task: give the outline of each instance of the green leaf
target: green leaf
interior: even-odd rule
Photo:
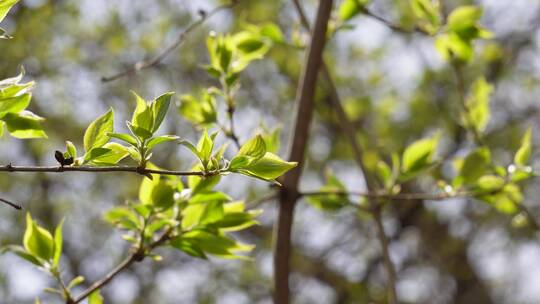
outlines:
[[[204,91],[200,99],[197,99],[191,95],[185,95],[181,96],[180,101],[179,113],[186,119],[197,126],[207,126],[217,121],[216,103],[214,94],[209,93],[208,90],[204,90]]]
[[[12,7],[12,6],[16,4],[19,0],[1,0],[0,3],[0,22],[4,19],[7,14]]]
[[[473,56],[473,48],[471,40],[466,40],[461,37],[455,33],[451,32],[449,33],[438,36],[435,42],[435,46],[437,50],[445,60],[449,61],[455,58],[459,59],[464,62],[470,62]]]
[[[141,142],[151,137],[152,137],[152,133],[146,129],[143,128],[132,124],[131,122],[127,121],[126,120],[126,124],[131,133],[137,137]]]
[[[181,237],[177,237],[170,241],[170,245],[173,247],[178,249],[186,253],[191,256],[204,259],[207,259],[207,257],[202,249],[194,242],[190,240],[186,240],[184,239],[180,236]]]
[[[176,141],[180,138],[179,137],[174,135],[163,135],[161,136],[155,137],[150,139],[147,143],[147,149],[150,150],[151,150],[157,145],[165,142]]]
[[[53,259],[54,251],[54,243],[53,238],[50,232],[43,228],[37,225],[37,223],[31,217],[30,213],[27,213],[26,218],[26,229],[24,234],[23,243],[25,249],[29,253],[35,257],[40,258],[44,260],[49,262]]]
[[[209,177],[189,176],[188,179],[188,186],[192,191],[192,195],[195,195],[197,193],[211,190],[214,186],[218,184],[221,178],[221,176],[217,175]],[[200,170],[200,167],[195,167],[194,170]]]
[[[251,176],[265,180],[272,181],[286,172],[293,168],[297,166],[297,162],[287,162],[283,160],[273,153],[267,152],[264,156],[257,161],[250,164],[245,167],[236,169],[231,171],[240,173],[246,175]]]
[[[62,252],[63,239],[62,236],[62,229],[64,221],[64,219],[62,219],[58,226],[56,228],[54,234],[54,248],[53,263],[53,267],[58,267],[60,259]]]
[[[111,108],[103,115],[99,117],[90,124],[86,130],[84,136],[84,147],[86,152],[87,152],[95,148],[100,148],[108,142],[109,138],[106,134],[113,132],[114,110]]]
[[[171,98],[174,94],[174,92],[169,92],[161,95],[155,99],[152,103],[153,122],[152,133],[156,132],[159,128],[161,124],[165,117],[169,107]]]
[[[211,156],[213,148],[214,143],[213,140],[208,134],[207,130],[205,130],[197,145],[197,148],[200,160],[204,167],[206,168]]]
[[[77,276],[68,283],[67,288],[69,290],[79,285],[85,281],[83,280],[85,280],[83,276]]]
[[[346,21],[353,18],[354,17],[363,10],[365,6],[369,1],[370,0],[344,0],[339,7],[339,12],[338,14],[341,20]]]
[[[489,191],[492,190],[497,190],[501,188],[505,185],[505,181],[502,177],[494,175],[485,175],[481,177],[477,180],[477,185],[480,189]]]
[[[139,218],[136,213],[132,210],[126,207],[115,207],[105,212],[104,217],[105,221],[122,229],[129,230],[138,230],[142,228],[142,224]]]
[[[461,162],[457,162],[457,168],[458,174],[454,180],[453,185],[455,187],[459,187],[462,185],[469,185],[475,183],[481,176],[485,175],[490,168],[491,160],[491,155],[490,150],[486,147],[481,147],[469,153]]]
[[[107,133],[107,136],[118,139],[127,143],[131,145],[136,147],[138,144],[137,139],[134,137],[128,134],[112,133]]]
[[[95,147],[97,148],[93,148],[84,155],[83,159],[83,163],[87,163],[95,161],[94,160],[106,155],[107,154],[112,150],[104,147]]]
[[[75,145],[70,141],[66,141],[66,149],[68,153],[68,155],[74,159],[77,158],[77,151]]]
[[[132,117],[131,124],[136,132],[137,135],[150,134],[142,138],[147,138],[151,136],[153,128],[153,112],[151,107],[149,107],[147,102],[134,92],[132,92],[136,100],[137,105]]]
[[[100,293],[99,289],[97,289],[90,294],[88,298],[88,304],[103,304],[104,300]]]
[[[466,101],[466,105],[468,110],[464,115],[467,115],[466,126],[470,126],[474,128],[479,131],[484,131],[487,124],[489,120],[490,115],[489,106],[489,101],[493,88],[482,76],[472,84],[472,94],[469,95]]]
[[[0,254],[4,254],[6,252],[11,252],[31,263],[39,267],[42,267],[43,265],[42,261],[40,260],[21,246],[17,245],[8,245],[0,248]]]
[[[197,158],[201,159],[201,156],[197,147],[190,142],[186,140],[182,140],[178,142],[180,143],[179,144],[184,146],[188,148]]]
[[[203,252],[223,258],[246,258],[235,254],[237,252],[244,252],[253,250],[253,246],[243,244],[239,243],[232,239],[220,234],[216,234],[201,230],[194,230],[184,234],[182,238],[201,248]]]
[[[271,131],[269,130],[263,125],[262,127],[261,125],[263,132],[262,130],[261,136],[263,137],[265,144],[267,153],[268,152],[270,152],[276,154],[279,152],[281,141],[280,142],[281,128],[279,127],[275,128]]]
[[[18,113],[8,113],[2,118],[6,124],[9,132],[11,136],[18,138],[24,139],[29,138],[48,138],[42,127],[41,123],[44,119],[28,111],[22,111]]]
[[[91,155],[88,161],[94,164],[99,165],[115,165],[130,154],[129,153],[128,148],[117,143],[107,143],[101,148],[94,148],[91,152],[99,149],[99,153],[90,153]]]
[[[0,98],[0,117],[1,117],[8,113],[17,113],[27,108],[30,103],[31,97],[31,93],[25,93],[25,94]]]
[[[187,206],[182,212],[182,229],[188,230],[198,226],[216,222],[222,219],[224,215],[223,202],[221,201],[210,201],[202,203],[192,203]]]
[[[247,156],[251,157],[255,160],[257,160],[261,158],[265,155],[266,151],[266,145],[264,140],[261,135],[256,135],[256,136],[247,141],[240,149],[237,154],[238,155],[243,156]]]
[[[276,24],[271,22],[267,22],[259,26],[259,34],[270,39],[274,42],[281,43],[285,42],[285,37],[283,33],[279,27]]]
[[[513,184],[506,184],[501,190],[494,194],[481,196],[477,198],[495,207],[499,212],[507,214],[516,214],[519,210],[518,206],[523,200],[523,196],[520,189],[517,185]]]
[[[151,199],[153,205],[161,210],[165,210],[171,207],[174,203],[175,184],[174,185],[162,179],[159,183],[152,188]]]
[[[532,128],[529,128],[526,132],[522,139],[520,148],[519,148],[514,157],[514,163],[519,166],[526,166],[528,162],[532,152],[532,145],[531,140]]]
[[[307,202],[311,204],[318,209],[332,211],[337,210],[351,203],[347,195],[339,194],[325,194],[323,195],[315,195],[307,197]],[[326,171],[326,184],[322,187],[318,189],[318,191],[328,193],[334,192],[339,193],[347,192],[347,190],[343,184],[331,171]]]
[[[431,34],[435,34],[439,30],[441,22],[440,17],[439,6],[438,1],[424,0],[411,0],[411,7],[414,14],[419,20],[419,26]]]
[[[453,10],[448,17],[447,22],[448,27],[451,31],[460,32],[464,31],[472,27],[474,27],[481,17],[483,13],[482,9],[478,7],[472,6],[460,6]]]
[[[402,159],[402,179],[406,179],[410,178],[416,174],[430,166],[432,163],[437,147],[439,135],[432,136],[434,137],[419,140],[414,142],[406,148],[403,154]]]

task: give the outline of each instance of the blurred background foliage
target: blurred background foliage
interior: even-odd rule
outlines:
[[[208,62],[205,40],[209,32],[234,32],[250,24],[277,23],[290,43],[274,45],[264,60],[254,62],[241,76],[242,86],[237,98],[237,131],[242,142],[253,136],[261,121],[271,128],[282,126],[280,156],[286,154],[293,112],[293,102],[308,33],[303,31],[291,1],[240,0],[233,9],[220,12],[190,34],[185,43],[156,67],[106,84],[100,80],[165,49],[190,22],[199,18],[199,9],[208,11],[221,3],[212,1],[160,0],[156,1],[106,0],[22,0],[10,13],[1,26],[15,38],[0,42],[0,80],[17,74],[21,65],[27,70],[25,80],[37,81],[30,110],[44,117],[49,140],[18,140],[5,136],[0,147],[0,163],[47,165],[54,163],[53,150],[63,148],[65,139],[75,139],[76,146],[82,147],[82,135],[89,122],[112,106],[116,111],[115,129],[121,130],[134,105],[129,89],[148,99],[167,91],[196,95],[201,88],[219,84],[200,66]],[[397,202],[386,209],[385,224],[391,240],[390,252],[398,271],[398,294],[403,303],[540,303],[540,248],[537,235],[527,226],[512,225],[512,218],[474,200],[454,199],[440,202]],[[372,17],[361,15],[331,37],[324,55],[349,114],[362,134],[357,134],[371,165],[384,155],[402,151],[411,142],[441,130],[442,150],[463,154],[470,150],[470,141],[455,121],[459,116],[459,102],[452,71],[435,50],[433,39],[424,35],[396,33]],[[493,38],[476,45],[474,58],[464,71],[467,84],[482,75],[496,87],[490,103],[492,114],[484,136],[495,161],[509,164],[527,126],[538,130],[537,120],[540,67],[537,54],[540,43],[540,2],[527,0],[505,1],[488,0],[478,1],[444,0],[442,10],[445,15],[459,5],[474,4],[484,6],[483,26],[495,33]],[[0,181],[2,196],[22,204],[49,230],[64,217],[64,260],[68,275],[83,274],[89,282],[100,277],[120,259],[127,246],[118,232],[102,222],[104,210],[136,197],[141,177],[132,174],[114,173],[95,175],[75,172],[66,174],[1,174]],[[333,213],[323,212],[302,201],[298,205],[293,237],[293,303],[384,303],[385,285],[381,254],[370,217],[347,207]],[[102,290],[107,303],[271,303],[271,232],[276,213],[275,200],[258,204],[264,210],[260,225],[240,234],[238,238],[257,245],[251,261],[194,260],[179,252],[164,251],[164,261],[139,263]],[[355,168],[350,149],[326,100],[328,95],[322,82],[317,95],[317,114],[312,129],[302,189],[315,189],[324,182],[328,167],[351,189],[364,189],[361,175]],[[10,254],[0,257],[0,303],[30,303],[51,282],[48,277]],[[414,17],[407,0],[373,0],[369,10],[408,29],[413,27]],[[233,175],[223,180],[218,186],[236,199],[257,199],[270,191],[268,184]],[[24,213],[0,207],[0,245],[18,242],[24,229]],[[172,146],[157,147],[153,162],[162,167],[176,169],[192,167],[190,153]],[[184,118],[172,112],[160,132],[195,140],[198,132]],[[524,203],[536,217],[540,214],[537,179],[527,184]],[[431,192],[431,176],[406,184],[407,189]],[[317,1],[302,1],[312,21]],[[448,167],[433,175],[448,175]],[[44,297],[44,303],[53,303],[57,299]]]

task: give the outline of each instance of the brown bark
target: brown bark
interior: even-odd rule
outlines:
[[[315,26],[312,32],[310,44],[298,87],[296,99],[296,119],[289,157],[290,161],[298,162],[298,166],[286,174],[283,181],[283,187],[280,192],[279,213],[276,228],[276,237],[274,249],[274,304],[288,304],[290,296],[289,283],[291,244],[291,236],[295,205],[298,197],[298,184],[304,164],[304,156],[306,149],[310,124],[313,116],[314,98],[318,73],[321,65],[323,51],[326,39],[327,26],[333,4],[333,0],[321,0],[318,8]]]

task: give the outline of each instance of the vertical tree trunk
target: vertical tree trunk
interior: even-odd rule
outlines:
[[[298,184],[304,163],[304,156],[306,149],[310,124],[312,119],[314,107],[314,98],[318,73],[321,65],[323,51],[326,39],[327,26],[332,8],[333,0],[321,0],[318,8],[315,25],[312,32],[310,45],[307,54],[306,59],[300,79],[296,97],[296,115],[295,126],[290,148],[289,160],[298,162],[298,166],[285,175],[282,189],[280,194],[279,211],[275,234],[274,259],[274,304],[289,304],[289,279],[290,267],[289,263],[291,252],[291,234],[294,215],[294,209],[298,195]]]

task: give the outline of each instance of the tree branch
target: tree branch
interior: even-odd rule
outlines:
[[[213,171],[209,172],[199,171],[179,171],[143,168],[134,166],[102,166],[98,167],[84,166],[14,166],[9,164],[7,165],[0,166],[0,172],[48,172],[52,173],[73,172],[131,172],[143,175],[153,174],[183,176],[205,176],[203,177],[218,175],[224,171]]]
[[[405,28],[398,24],[395,24],[388,20],[374,13],[370,10],[368,8],[364,8],[362,11],[363,14],[377,20],[383,24],[390,29],[396,32],[407,34],[417,33],[430,36],[430,34],[424,30],[416,26],[410,29],[409,28]]]
[[[321,65],[323,51],[326,40],[327,26],[333,4],[333,0],[320,0],[317,12],[315,27],[312,32],[311,39],[296,95],[296,114],[294,131],[289,158],[290,161],[298,162],[298,166],[287,173],[284,177],[280,197],[279,213],[276,225],[276,236],[274,250],[274,304],[288,304],[290,295],[289,284],[291,246],[291,236],[295,204],[297,200],[298,184],[304,163],[304,158],[310,126],[314,109],[314,98],[318,72]]]
[[[349,195],[369,198],[373,199],[392,200],[431,200],[436,201],[445,200],[453,198],[464,198],[492,194],[501,190],[499,189],[495,190],[477,191],[463,191],[451,193],[442,192],[440,193],[424,193],[420,192],[414,193],[406,193],[390,194],[382,192],[372,192],[350,191],[310,191],[300,192],[300,196],[324,196],[328,195],[349,196]]]
[[[95,282],[78,296],[67,304],[74,304],[79,303],[89,296],[93,292],[101,288],[105,285],[109,283],[113,278],[136,262],[140,262],[147,256],[150,251],[159,246],[164,244],[165,242],[169,240],[170,236],[174,229],[171,227],[165,231],[161,237],[157,240],[153,242],[146,247],[143,247],[142,245],[144,237],[141,238],[141,244],[139,248],[128,256],[118,265],[108,273],[101,279]],[[144,235],[144,231],[140,234]]]
[[[109,76],[105,76],[101,78],[101,82],[109,82],[126,76],[133,75],[142,70],[153,67],[161,63],[164,59],[166,57],[182,44],[191,31],[201,25],[207,20],[214,15],[223,10],[232,8],[239,1],[235,0],[230,3],[219,6],[215,8],[209,12],[203,12],[200,19],[192,23],[183,31],[179,35],[175,42],[174,42],[154,57],[148,60],[143,60],[136,63],[129,68],[116,74]]]
[[[377,180],[371,178],[363,163],[363,153],[357,140],[356,135],[356,129],[348,117],[341,104],[340,98],[336,87],[326,64],[322,62],[322,72],[326,83],[330,92],[330,96],[331,106],[335,109],[339,119],[340,126],[348,139],[354,154],[354,158],[362,173],[369,193],[377,188]],[[385,267],[388,279],[388,291],[389,303],[393,304],[397,303],[396,282],[396,272],[395,267],[390,258],[388,240],[385,232],[380,209],[375,200],[369,200],[372,215],[376,224],[377,234],[383,253]],[[298,0],[292,0],[300,17],[302,25],[309,31],[310,26],[301,5]]]

